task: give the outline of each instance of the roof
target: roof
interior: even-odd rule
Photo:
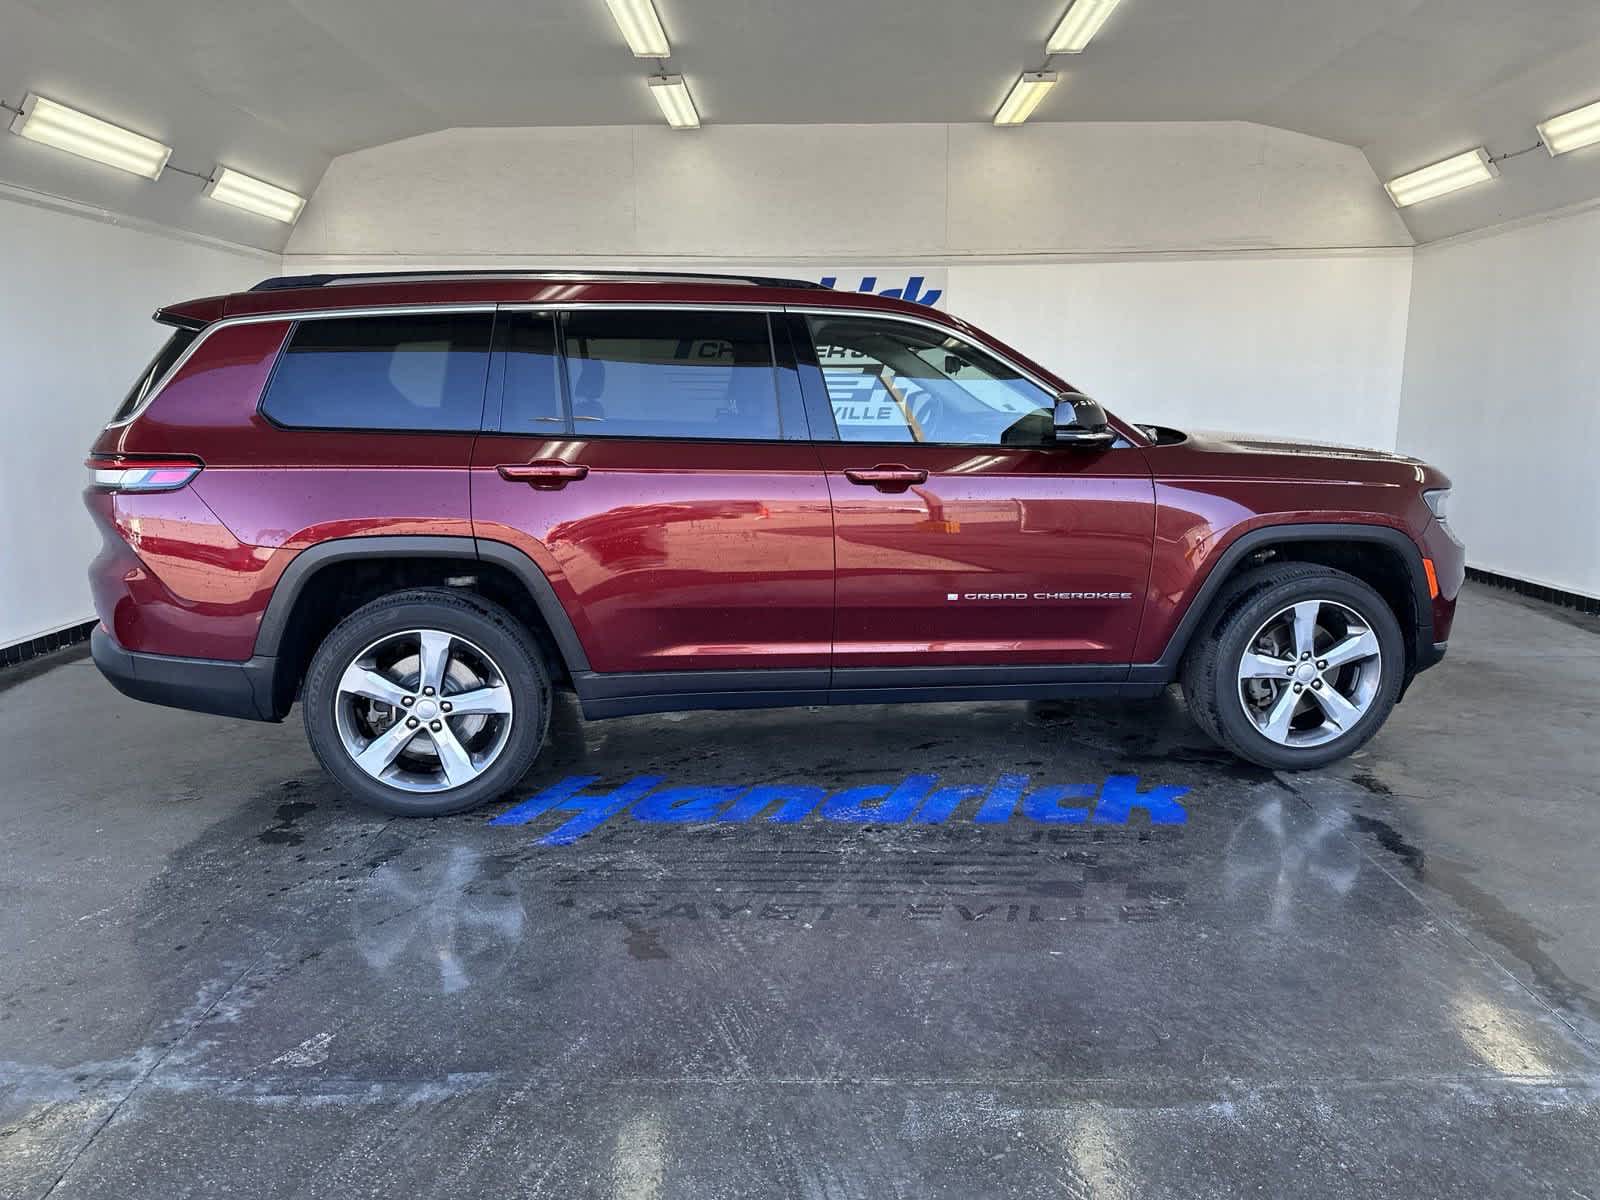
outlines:
[[[156,319],[172,324],[198,326],[233,317],[381,307],[518,304],[571,305],[601,303],[733,305],[864,308],[911,315],[930,316],[962,329],[965,324],[917,303],[865,293],[836,291],[811,281],[752,275],[595,271],[484,271],[478,270],[326,274],[280,277],[264,280],[248,291],[179,302],[159,308]]]

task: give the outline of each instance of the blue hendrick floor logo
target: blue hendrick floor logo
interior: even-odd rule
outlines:
[[[540,845],[572,844],[609,820],[628,811],[634,820],[656,823],[750,822],[763,817],[770,822],[794,824],[814,815],[826,821],[849,823],[938,825],[949,821],[965,801],[977,803],[971,819],[978,825],[1005,824],[1017,816],[1045,825],[1126,826],[1135,811],[1143,811],[1152,825],[1182,825],[1188,814],[1177,800],[1191,789],[1183,786],[1160,786],[1141,791],[1138,776],[1110,775],[1103,783],[1032,786],[1029,776],[1005,774],[992,785],[939,786],[937,775],[911,775],[892,785],[854,787],[833,792],[821,787],[784,784],[670,786],[662,776],[638,776],[611,791],[589,792],[601,780],[595,776],[571,776],[489,820],[492,825],[523,825],[551,813],[571,815],[564,823],[535,841]]]

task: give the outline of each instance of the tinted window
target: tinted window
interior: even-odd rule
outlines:
[[[278,424],[295,427],[389,430],[476,431],[480,424],[493,314],[443,314],[315,319],[299,323],[276,367],[261,410]]]
[[[507,433],[556,434],[565,430],[554,319],[546,313],[513,313],[510,318],[510,327],[506,342],[505,377],[500,429]]]
[[[565,344],[575,435],[683,438],[774,439],[780,436],[774,365],[767,320],[763,313],[692,311],[616,311],[596,309],[566,315]]]
[[[869,318],[812,316],[808,321],[841,440],[868,442],[918,442],[967,445],[1043,445],[1053,438],[1054,396],[996,358],[956,337],[924,326]]]
[[[152,389],[167,373],[198,336],[198,330],[180,329],[174,333],[151,361],[120,404],[111,419],[113,423],[124,420],[148,397]]]

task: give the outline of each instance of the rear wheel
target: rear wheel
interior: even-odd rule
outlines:
[[[1242,758],[1273,769],[1308,769],[1337,760],[1364,744],[1384,722],[1397,700],[1405,667],[1404,643],[1397,620],[1384,599],[1362,580],[1327,567],[1281,563],[1248,573],[1230,585],[1186,659],[1180,681],[1197,724],[1217,742]]]
[[[394,594],[368,604],[341,622],[317,649],[306,678],[303,709],[308,738],[322,765],[361,802],[400,815],[438,815],[466,810],[506,792],[529,770],[543,745],[549,720],[551,688],[535,642],[511,614],[478,596],[443,590],[417,590]]]

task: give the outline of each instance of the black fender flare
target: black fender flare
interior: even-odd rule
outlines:
[[[1208,573],[1159,659],[1153,664],[1134,666],[1129,674],[1132,681],[1173,681],[1188,645],[1215,598],[1242,560],[1267,546],[1296,541],[1366,542],[1379,544],[1398,553],[1407,570],[1416,606],[1416,644],[1419,654],[1433,646],[1432,600],[1420,547],[1406,533],[1389,525],[1354,523],[1285,523],[1257,527],[1237,537],[1221,554]]]
[[[547,625],[570,673],[590,670],[588,660],[569,617],[545,574],[525,552],[506,543],[467,536],[433,535],[371,535],[330,540],[303,549],[288,564],[274,588],[258,630],[254,652],[256,657],[276,658],[298,598],[317,571],[331,564],[362,559],[425,558],[453,558],[488,562],[504,567],[524,584]]]

